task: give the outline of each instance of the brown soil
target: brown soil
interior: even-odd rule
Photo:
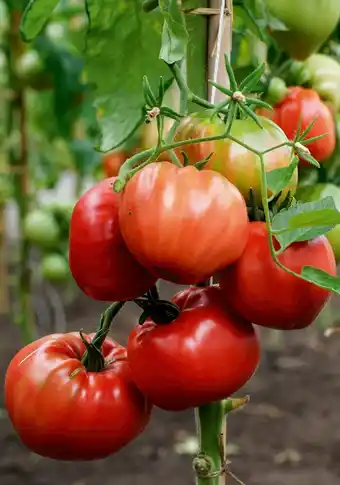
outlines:
[[[229,421],[229,456],[232,462],[232,471],[247,485],[338,485],[340,481],[340,381],[339,373],[340,357],[340,333],[327,340],[321,336],[315,339],[315,333],[303,331],[290,333],[284,342],[280,360],[275,354],[267,354],[257,374],[244,391],[251,394],[251,401],[245,409],[232,415]],[[194,484],[190,454],[179,452],[178,443],[189,443],[188,439],[194,432],[194,422],[192,413],[166,413],[155,409],[151,424],[142,436],[115,456],[105,460],[91,463],[65,463],[41,458],[25,449],[18,440],[4,411],[0,414],[0,485],[174,485]],[[80,296],[67,311],[69,329],[94,329],[103,306]],[[18,330],[2,317],[0,347],[0,374],[2,378],[11,358],[20,345]],[[114,329],[115,338],[123,343],[130,328],[134,325],[136,311],[130,307],[122,313]],[[0,407],[3,407],[3,390],[0,386]],[[228,485],[236,483],[228,477]]]

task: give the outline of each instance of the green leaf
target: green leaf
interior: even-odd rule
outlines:
[[[147,76],[153,92],[157,92],[159,77],[163,76],[165,86],[169,86],[169,80],[173,77],[165,63],[159,60],[159,52],[161,44],[161,35],[163,24],[163,17],[159,11],[147,13],[142,12],[142,0],[115,0],[114,4],[108,0],[87,0],[87,11],[89,19],[89,28],[87,34],[86,61],[88,81],[96,87],[96,95],[95,106],[99,113],[99,124],[101,132],[99,147],[102,151],[107,151],[121,145],[143,122],[143,112],[144,100],[142,83],[143,75]]]
[[[332,229],[334,225],[327,225],[315,227],[302,227],[290,230],[290,220],[295,216],[301,214],[306,214],[325,209],[329,209],[336,210],[335,204],[332,197],[328,197],[314,202],[302,203],[297,203],[294,207],[281,211],[273,217],[272,223],[272,227],[275,231],[278,230],[285,231],[279,234],[275,234],[275,238],[279,241],[282,250],[287,247],[293,242],[309,240],[326,233]]]
[[[298,165],[299,161],[298,157],[294,157],[292,161],[288,167],[284,167],[266,172],[266,176],[267,184],[269,188],[273,194],[277,194],[285,188],[289,183]]]
[[[159,5],[164,18],[162,41],[162,45],[160,53],[160,59],[164,60],[167,64],[172,64],[181,61],[185,56],[189,38],[185,23],[184,15],[180,7],[180,2],[177,0],[160,0]]]
[[[314,267],[308,266],[302,267],[301,276],[306,280],[334,293],[340,294],[340,277],[334,276],[320,269]]]
[[[59,2],[59,0],[30,0],[30,1],[24,11],[21,23],[21,32],[23,39],[27,42],[31,41],[40,33],[52,14]]]
[[[293,217],[289,220],[289,227],[293,228],[314,227],[321,227],[326,225],[330,225],[334,226],[340,223],[340,212],[335,209],[321,209],[315,211],[297,215]]]

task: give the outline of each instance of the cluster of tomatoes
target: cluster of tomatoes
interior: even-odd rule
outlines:
[[[70,223],[69,264],[76,283],[88,297],[101,301],[136,301],[144,310],[144,318],[130,334],[126,349],[107,337],[99,348],[93,344],[93,336],[74,333],[47,336],[23,348],[11,362],[6,375],[6,404],[10,418],[22,441],[36,453],[53,458],[79,460],[102,458],[115,452],[139,435],[148,423],[153,404],[165,410],[179,411],[226,398],[240,389],[253,375],[259,363],[260,351],[255,325],[284,330],[305,328],[313,322],[329,297],[329,292],[289,273],[275,263],[271,255],[266,222],[249,221],[247,205],[250,187],[257,202],[261,200],[259,161],[255,155],[229,139],[184,146],[190,164],[180,167],[167,161],[154,162],[139,170],[127,183],[122,193],[116,193],[113,188],[116,176],[102,180],[81,196],[74,207]],[[234,120],[231,133],[245,144],[262,151],[281,144],[280,148],[265,154],[264,161],[266,170],[287,166],[291,161],[290,149],[283,145],[287,135],[272,121],[262,117],[263,129],[251,120]],[[312,240],[294,243],[277,256],[284,267],[298,274],[304,266],[314,266],[335,276],[336,264],[332,249],[326,237],[321,236]],[[219,133],[224,127],[221,121],[194,114],[182,122],[175,138],[179,140]],[[171,302],[160,300],[155,285],[159,279],[190,286],[174,296]],[[281,198],[297,187],[296,171]],[[194,164],[211,152],[215,153],[203,167]],[[216,282],[213,286],[204,286],[212,276]],[[89,354],[98,364],[90,363]]]

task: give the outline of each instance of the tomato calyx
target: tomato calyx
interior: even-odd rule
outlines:
[[[291,191],[288,191],[287,195],[283,201],[280,201],[283,192],[281,191],[275,195],[271,197],[268,203],[269,211],[271,218],[281,211],[281,210],[290,208],[294,203],[295,198],[291,195]],[[247,206],[248,216],[250,222],[265,222],[265,215],[264,211],[262,207],[257,205],[255,196],[254,192],[252,188],[250,188],[249,193],[249,206]],[[278,204],[279,200],[281,204]]]
[[[180,308],[175,303],[165,300],[160,299],[156,285],[148,291],[144,297],[138,298],[133,301],[143,310],[143,312],[139,319],[139,324],[141,325],[145,322],[147,318],[151,318],[154,323],[159,324],[167,324],[172,322],[177,319],[180,313]]]
[[[86,353],[83,355],[87,357],[82,361],[88,372],[101,372],[105,367],[105,360],[100,348],[95,345],[93,340],[92,342],[88,342],[85,338],[83,334],[82,330],[79,331],[80,337],[86,348]]]

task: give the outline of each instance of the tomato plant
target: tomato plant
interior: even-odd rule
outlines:
[[[156,281],[156,277],[153,276],[135,260],[128,250],[123,239],[118,219],[118,214],[121,203],[121,197],[113,191],[112,186],[115,178],[108,178],[98,183],[86,192],[77,202],[72,213],[70,229],[69,262],[72,274],[77,284],[85,294],[96,300],[111,301],[133,299],[145,293]]]
[[[128,248],[138,261],[158,277],[181,284],[194,284],[211,276],[216,270],[229,264],[239,257],[246,243],[248,232],[248,223],[246,205],[238,189],[219,174],[206,170],[200,171],[192,166],[180,168],[168,162],[152,163],[134,175],[125,188],[119,210],[119,220],[122,233]]]
[[[239,144],[229,139],[225,139],[180,147],[177,152],[184,151],[187,155],[190,163],[196,163],[213,153],[204,169],[217,171],[223,175],[238,188],[247,202],[249,202],[249,189],[253,189],[256,201],[261,202],[260,160],[256,155]],[[264,129],[260,128],[252,119],[235,120],[231,128],[230,134],[245,144],[261,151],[275,147],[288,140],[280,128],[268,119],[260,118]],[[226,127],[218,117],[212,120],[206,115],[198,113],[188,117],[180,124],[175,137],[177,141],[221,134]],[[283,146],[268,153],[264,156],[265,171],[269,171],[279,168],[286,167],[292,162],[289,146]],[[279,201],[284,199],[288,192],[294,193],[297,185],[298,175],[296,169],[290,182],[285,188]]]
[[[174,296],[173,302],[179,305],[182,311],[176,320],[170,323],[157,325],[149,319],[130,333],[128,345],[128,356],[133,378],[138,388],[156,405],[167,410],[181,410],[226,398],[241,388],[253,375],[258,365],[260,353],[257,338],[252,325],[247,321],[230,313],[218,287],[198,288],[192,287]]]
[[[218,279],[227,302],[234,311],[255,324],[271,328],[287,330],[300,329],[312,324],[331,294],[325,290],[286,272],[275,263],[270,253],[267,230],[265,224],[261,222],[252,222],[250,226],[250,232],[247,245],[242,255],[235,264],[219,273]],[[281,264],[299,274],[304,266],[313,266],[323,270],[332,275],[336,275],[336,264],[332,249],[327,239],[323,236],[308,241],[296,242],[283,251],[278,257]],[[274,244],[277,250],[279,246],[274,240]]]
[[[8,367],[5,380],[5,401],[9,416],[22,442],[32,450],[42,456],[62,460],[90,460],[103,458],[119,450],[142,432],[149,420],[150,406],[142,394],[133,386],[125,349],[114,341],[107,337],[103,345],[103,354],[106,363],[101,372],[88,371],[81,360],[87,348],[78,333],[66,333],[46,336],[26,346],[17,353]],[[93,335],[85,336],[87,341],[91,341]]]
[[[271,119],[280,126],[286,134],[289,139],[293,140],[296,134],[301,119],[301,131],[305,130],[314,120],[314,124],[308,134],[307,139],[321,135],[325,136],[310,143],[308,147],[314,158],[319,162],[323,162],[331,156],[335,148],[336,139],[335,132],[335,123],[330,110],[321,100],[316,91],[299,87],[290,87],[288,94],[282,102],[276,105]],[[302,163],[307,164],[302,158]]]

